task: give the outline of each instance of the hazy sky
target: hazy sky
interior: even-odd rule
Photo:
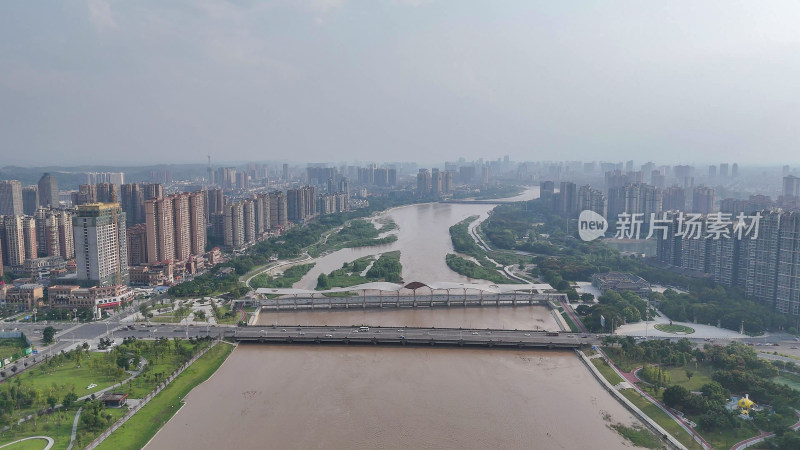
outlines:
[[[207,153],[216,161],[286,159],[295,161],[418,160],[422,162],[509,155],[516,160],[653,160],[659,162],[800,162],[800,2],[747,1],[486,1],[318,0],[277,1],[153,0],[0,1],[0,164],[204,162]]]

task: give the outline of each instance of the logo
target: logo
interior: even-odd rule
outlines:
[[[585,210],[580,213],[578,221],[578,231],[580,238],[584,241],[591,241],[603,236],[604,236],[609,224],[603,216],[591,210]]]

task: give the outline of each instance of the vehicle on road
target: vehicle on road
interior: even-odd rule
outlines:
[[[479,333],[475,331],[474,332],[473,330],[472,335],[478,335]]]
[[[359,331],[366,332],[367,332],[369,331],[369,327],[361,326],[363,327],[359,327]]]
[[[330,334],[326,334],[325,337],[327,338],[331,338],[334,336]]]

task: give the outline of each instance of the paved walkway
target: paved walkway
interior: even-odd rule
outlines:
[[[77,411],[74,420],[71,433],[71,438],[68,448],[67,446],[67,450],[71,450],[73,446],[76,439],[77,431],[77,429],[79,422],[80,415],[82,411],[82,407],[80,407]]]
[[[0,448],[6,447],[21,442],[29,440],[38,439],[43,439],[47,441],[47,445],[45,446],[43,450],[49,450],[54,446],[54,441],[51,437],[45,436],[35,436],[31,437],[28,437],[0,446]]]
[[[573,322],[578,328],[582,333],[587,333],[588,331],[582,322],[577,316],[572,309],[570,305],[565,301],[563,300],[560,302],[565,311],[570,317]]]
[[[639,388],[636,382],[639,381],[634,372],[639,369],[638,368],[631,372],[622,372],[605,353],[603,350],[598,348],[598,352],[604,355],[610,366],[614,371],[629,383],[634,390],[655,405],[674,420],[688,433],[694,437],[695,441],[699,442],[704,448],[709,449],[713,448],[707,441],[681,418],[668,409],[646,392]]]
[[[776,434],[773,432],[763,432],[759,435],[742,441],[738,443],[731,447],[731,450],[739,450],[747,448],[761,442],[770,437],[774,436]],[[799,419],[797,423],[796,423],[790,427],[793,431],[800,429],[800,411],[795,410],[795,412],[798,416]]]

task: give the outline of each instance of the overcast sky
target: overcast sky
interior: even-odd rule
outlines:
[[[692,162],[797,163],[800,144],[800,2],[736,1],[489,1],[317,0],[278,1],[154,0],[0,1],[0,164],[204,162],[207,153],[216,161],[286,159],[294,161],[437,161],[510,155],[513,160],[650,160],[667,163]]]

